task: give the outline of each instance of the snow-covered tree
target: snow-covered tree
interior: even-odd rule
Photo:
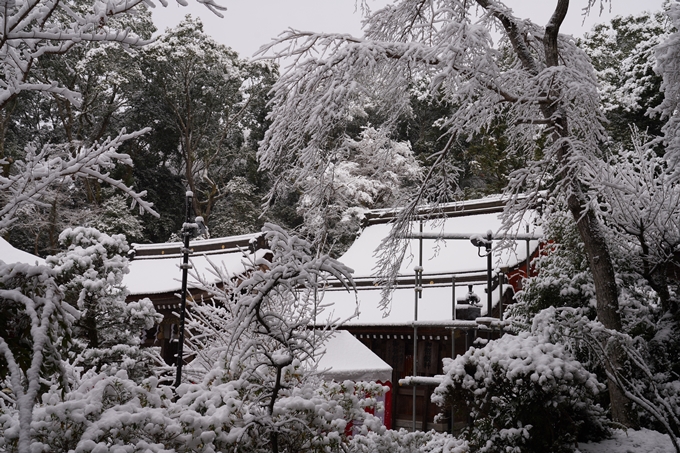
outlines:
[[[239,58],[237,53],[212,39],[203,32],[201,21],[188,16],[176,28],[168,30],[144,50],[142,71],[146,79],[146,91],[141,107],[153,113],[154,134],[163,134],[171,149],[165,151],[190,190],[194,193],[194,211],[211,226],[210,216],[217,203],[228,194],[227,184],[243,164],[239,162],[247,153],[247,129],[254,127],[252,106],[257,104],[256,96],[267,94],[260,91],[262,87],[275,71],[272,65],[248,62]]]
[[[661,299],[661,303],[665,311],[676,313],[680,309],[677,299],[670,294],[668,278],[671,270],[677,263],[675,253],[680,245],[680,187],[673,176],[674,171],[663,158],[658,157],[648,136],[633,130],[632,137],[633,148],[629,151],[623,151],[612,157],[597,171],[596,179],[599,183],[600,196],[604,202],[603,215],[607,224],[626,239],[618,244],[628,249],[626,255],[630,260],[635,260],[633,265],[655,290]]]
[[[19,0],[5,3],[0,16],[3,32],[0,42],[0,62],[2,68],[3,80],[0,86],[0,110],[19,93],[25,90],[59,94],[66,97],[75,104],[79,104],[81,100],[78,93],[64,86],[63,81],[53,79],[41,80],[32,73],[35,64],[44,55],[57,55],[66,53],[79,42],[85,41],[100,42],[112,42],[133,46],[143,44],[145,40],[122,25],[116,19],[127,14],[134,14],[139,6],[145,3],[141,0],[128,1],[116,0],[109,2],[93,1],[57,1],[47,0],[29,1]],[[225,9],[211,0],[200,1],[216,14]],[[167,1],[163,0],[160,4],[167,5]]]
[[[299,189],[303,194],[297,207],[305,219],[304,231],[323,247],[327,247],[335,253],[340,253],[350,245],[359,229],[364,212],[370,209],[397,207],[407,202],[410,189],[417,186],[423,171],[414,156],[408,143],[394,141],[372,127],[364,129],[357,140],[346,137],[341,149],[336,156],[337,160],[329,164],[321,179],[308,178],[299,182]]]
[[[125,198],[119,195],[114,195],[102,202],[99,212],[91,222],[93,227],[102,232],[110,235],[119,234],[123,234],[129,242],[136,240],[141,240],[143,236],[142,223],[133,213],[127,205]]]
[[[259,230],[261,209],[261,198],[257,187],[253,184],[245,176],[234,176],[226,185],[224,189],[225,197],[216,205],[212,215],[212,221],[211,234],[215,237],[245,234],[248,234]]]
[[[580,44],[591,59],[596,70],[603,107],[609,122],[605,125],[615,144],[625,143],[627,148],[631,147],[630,132],[630,123],[634,124],[641,130],[653,135],[659,135],[663,124],[656,115],[652,115],[650,111],[658,106],[664,98],[660,89],[661,77],[655,71],[656,61],[654,49],[670,35],[671,25],[665,12],[650,13],[646,12],[636,16],[616,17],[609,23],[596,25],[591,32],[586,33]]]
[[[80,43],[87,42],[110,43],[125,46],[139,46],[147,43],[142,35],[136,33],[122,17],[136,14],[145,7],[143,0],[84,1],[50,0],[24,1],[7,1],[0,12],[0,22],[3,32],[0,38],[0,63],[2,78],[0,85],[0,109],[3,127],[3,144],[5,127],[14,108],[14,102],[20,93],[31,92],[54,96],[77,106],[88,100],[78,93],[79,86],[71,86],[63,79],[64,73],[46,70],[49,56],[66,54]],[[0,163],[3,167],[0,183],[3,206],[0,210],[0,229],[10,224],[18,207],[28,203],[46,203],[40,199],[46,187],[67,177],[100,180],[116,186],[132,197],[144,209],[150,209],[150,205],[143,202],[141,196],[107,174],[114,162],[129,164],[129,159],[116,151],[123,141],[136,137],[139,133],[127,134],[123,131],[110,138],[100,134],[90,142],[42,146],[38,143],[23,143],[24,157],[15,159],[5,155],[4,148],[0,148]],[[223,8],[211,0],[200,1],[217,15]]]
[[[572,39],[558,33],[569,8],[568,0],[559,0],[545,28],[517,17],[500,1],[399,0],[365,18],[365,37],[289,30],[262,51],[272,56],[294,57],[297,66],[283,74],[275,86],[272,114],[273,122],[259,150],[262,170],[299,167],[294,177],[299,181],[309,178],[320,179],[340,151],[332,142],[356,108],[369,102],[385,117],[383,127],[390,127],[409,106],[409,88],[415,77],[431,80],[429,90],[459,108],[442,120],[449,140],[437,155],[434,165],[393,231],[403,235],[416,206],[427,200],[435,203],[450,195],[455,170],[446,166],[448,153],[459,134],[472,135],[501,121],[507,124],[508,153],[526,157],[526,167],[512,173],[508,188],[511,193],[523,192],[529,195],[509,205],[506,218],[509,229],[522,209],[536,202],[541,190],[548,190],[548,196],[562,194],[579,232],[594,278],[598,317],[607,328],[621,330],[616,280],[609,248],[588,192],[589,166],[597,156],[605,135],[595,73],[587,56]],[[387,252],[382,271],[389,275],[395,274],[395,262],[405,254],[403,241],[389,240],[382,245]],[[609,388],[613,419],[630,425],[625,398],[612,382]],[[499,30],[502,36],[498,46],[494,45],[494,30]],[[587,10],[598,2],[589,0],[585,4]]]
[[[548,325],[541,325],[548,332],[562,332],[563,338],[557,335],[551,341],[572,344],[571,348],[589,367],[612,381],[635,401],[635,410],[642,426],[667,432],[673,437],[680,433],[672,415],[678,411],[678,345],[680,341],[677,283],[672,276],[677,265],[675,254],[678,244],[678,184],[673,178],[674,170],[654,152],[653,142],[646,142],[643,135],[634,132],[632,140],[634,147],[631,151],[620,150],[607,161],[602,161],[593,177],[593,190],[597,190],[599,202],[597,212],[602,221],[603,231],[610,243],[619,293],[619,305],[623,331],[615,332],[594,321],[596,304],[595,287],[583,246],[572,223],[567,220],[561,205],[545,206],[543,230],[550,241],[545,254],[536,260],[537,275],[527,280],[516,305],[510,308],[512,318],[520,328],[529,329],[534,318],[545,316],[550,307],[559,307],[559,315]],[[620,368],[607,367],[608,355],[613,349],[622,352]]]
[[[680,4],[671,3],[667,12],[670,21],[675,30],[667,38],[654,49],[657,62],[656,70],[662,77],[661,89],[664,94],[663,102],[655,109],[655,113],[660,114],[662,120],[667,120],[662,129],[663,135],[663,142],[666,147],[666,156],[672,167],[677,167],[677,163],[680,156],[680,119],[678,115],[678,105],[680,101],[680,71],[678,67],[680,63]]]

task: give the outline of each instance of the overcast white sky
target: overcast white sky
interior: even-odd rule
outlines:
[[[361,13],[355,9],[355,0],[215,0],[228,8],[221,20],[193,0],[189,0],[191,6],[181,7],[174,0],[169,0],[169,6],[165,8],[158,6],[153,13],[155,25],[161,30],[177,24],[188,13],[201,18],[207,33],[235,50],[243,57],[249,57],[261,46],[289,27],[311,31],[350,33],[357,36],[361,35]],[[579,36],[590,29],[594,23],[606,22],[616,15],[634,14],[644,10],[659,11],[663,0],[612,0],[612,12],[606,11],[600,16],[597,9],[586,20],[586,24],[582,25],[582,9],[588,0],[571,0],[570,9],[562,31]],[[530,18],[540,24],[545,24],[556,2],[552,0],[509,0],[505,2],[514,9],[517,16]],[[368,0],[372,9],[376,9],[389,2],[385,0]]]

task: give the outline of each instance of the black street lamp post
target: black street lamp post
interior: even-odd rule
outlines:
[[[183,257],[182,263],[180,267],[182,271],[181,301],[179,327],[178,343],[176,367],[176,379],[174,385],[175,389],[180,385],[182,372],[185,322],[187,291],[188,270],[192,267],[189,263],[189,258],[190,250],[189,246],[190,239],[195,233],[195,224],[190,223],[190,215],[192,208],[193,193],[190,191],[186,191],[186,213],[185,222],[182,228],[183,246],[181,250]]]

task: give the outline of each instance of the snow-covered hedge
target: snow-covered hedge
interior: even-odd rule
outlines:
[[[353,453],[438,453],[442,452],[451,453],[468,453],[470,449],[467,441],[453,437],[445,433],[438,433],[434,431],[424,432],[420,431],[409,432],[401,428],[399,431],[391,430],[381,433],[371,432],[352,438],[350,442],[348,452]]]
[[[119,453],[128,452],[158,452],[168,453],[232,451],[271,452],[270,436],[272,429],[280,432],[278,451],[315,452],[345,451],[350,440],[348,426],[351,421],[361,421],[360,433],[384,433],[385,429],[378,418],[366,412],[365,407],[376,406],[375,395],[382,393],[383,387],[376,384],[346,382],[342,383],[324,383],[308,379],[286,390],[276,402],[271,417],[252,391],[252,383],[245,379],[227,380],[217,372],[207,376],[203,383],[189,385],[184,384],[177,389],[178,399],[169,387],[162,387],[155,376],[138,385],[122,370],[115,376],[89,371],[79,381],[79,385],[66,394],[56,385],[42,395],[42,400],[33,411],[31,452]],[[17,410],[5,406],[0,412],[0,451],[16,452],[20,433]]]
[[[497,340],[490,341],[482,348],[472,348],[454,360],[444,359],[444,380],[435,391],[433,399],[440,407],[463,406],[471,416],[472,424],[464,433],[474,451],[485,452],[562,452],[572,451],[577,440],[597,439],[606,434],[602,409],[595,403],[595,397],[603,386],[581,364],[570,356],[565,348],[528,333],[522,333],[516,336],[506,335]]]

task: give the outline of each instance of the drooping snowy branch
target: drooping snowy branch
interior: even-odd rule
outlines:
[[[559,54],[559,66],[545,62],[544,28],[517,18],[500,2],[455,2],[405,0],[386,7],[366,19],[364,38],[289,30],[260,51],[274,57],[293,57],[296,65],[283,75],[275,86],[271,117],[273,122],[260,149],[261,169],[277,173],[277,184],[284,186],[291,181],[318,180],[340,156],[342,128],[367,105],[379,111],[384,121],[381,127],[389,133],[400,116],[409,114],[410,86],[422,78],[429,81],[428,94],[458,108],[441,123],[451,139],[478,134],[498,120],[508,125],[508,155],[525,155],[530,165],[512,175],[508,191],[530,193],[513,213],[519,215],[524,208],[534,202],[539,189],[570,191],[574,180],[582,176],[604,136],[596,81],[588,58],[568,36],[556,35],[556,50]],[[446,178],[436,177],[446,164],[446,159],[440,159],[431,178],[425,178],[424,193],[440,193]],[[491,32],[496,26],[505,29],[505,36],[495,46]],[[442,201],[434,197],[421,197],[420,204]],[[269,196],[276,197],[276,183]],[[475,15],[479,5],[485,14]],[[541,141],[547,143],[538,153]],[[511,215],[508,224],[517,216]],[[440,150],[445,156],[446,146]]]
[[[77,4],[63,0],[18,0],[4,2],[0,12],[0,75],[0,108],[19,93],[26,90],[59,93],[75,104],[80,102],[79,94],[65,88],[56,80],[46,83],[31,77],[31,70],[37,59],[46,54],[62,54],[68,51],[72,46],[81,41],[104,42],[116,42],[122,45],[135,46],[145,44],[145,40],[119,24],[116,19],[125,14],[135,14],[135,10],[144,5],[154,6],[153,0],[114,0],[110,1],[94,0]],[[197,0],[221,18],[221,11],[227,9],[212,0]],[[167,0],[159,0],[163,6],[167,6]],[[187,6],[186,0],[177,0],[181,4]]]

